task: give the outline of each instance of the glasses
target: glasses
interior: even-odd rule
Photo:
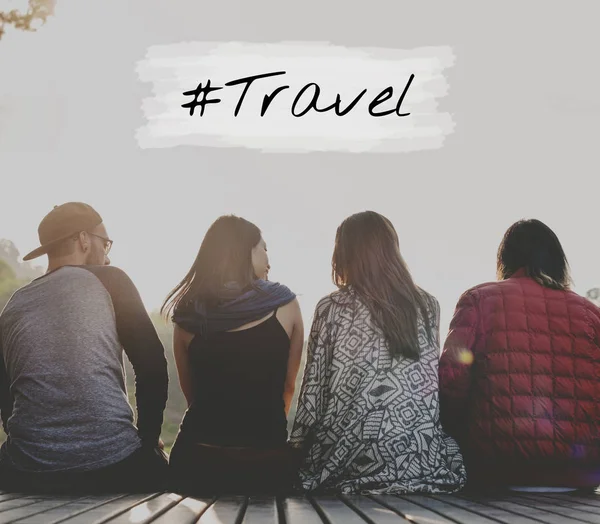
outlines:
[[[108,255],[112,247],[113,242],[112,240],[96,234],[88,232],[89,235],[96,237],[100,239],[104,242],[104,249],[105,255]]]

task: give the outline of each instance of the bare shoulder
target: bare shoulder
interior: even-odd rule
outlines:
[[[287,313],[292,314],[300,313],[300,306],[297,298],[294,298],[292,301],[282,306],[278,309],[278,313],[280,311]]]
[[[179,324],[174,323],[173,325],[174,329],[173,334],[174,332],[174,339],[182,341],[185,345],[189,345],[189,344],[195,335],[187,331],[178,325]]]
[[[290,336],[295,326],[302,322],[300,306],[296,297],[292,301],[278,308],[276,314],[277,318],[288,334]]]

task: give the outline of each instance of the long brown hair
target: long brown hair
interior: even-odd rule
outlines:
[[[397,233],[389,220],[376,212],[366,211],[349,216],[337,229],[334,252],[332,259],[332,275],[335,285],[343,290],[351,286],[366,304],[376,325],[383,333],[392,356],[403,356],[418,360],[420,356],[418,334],[418,316],[420,311],[431,342],[432,333],[426,301],[421,291],[414,282],[400,252]]]
[[[182,280],[168,295],[161,308],[161,314],[167,316],[173,313],[180,305],[184,305],[193,300],[199,299],[208,303],[218,299],[218,295],[225,283],[233,281],[244,287],[252,284],[255,279],[254,269],[252,262],[252,249],[260,242],[262,234],[258,227],[245,219],[232,215],[226,215],[218,218],[209,228],[202,242],[195,260],[187,274]]]

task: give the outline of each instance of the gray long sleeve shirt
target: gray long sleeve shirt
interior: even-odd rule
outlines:
[[[122,270],[108,266],[64,266],[37,279],[17,291],[6,305],[0,316],[0,406],[3,425],[8,436],[0,456],[19,469],[29,471],[82,471],[102,468],[124,459],[143,444],[157,445],[167,396],[168,375],[164,349],[134,285]],[[123,349],[131,362],[136,376],[137,429],[127,396],[123,363]]]

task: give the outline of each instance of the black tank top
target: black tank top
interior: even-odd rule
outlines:
[[[285,330],[276,317],[276,311],[267,320],[254,327],[240,331],[214,333],[203,339],[197,335],[190,344],[189,349],[193,394],[193,401],[182,422],[181,437],[192,441],[225,446],[276,447],[284,445],[287,439],[287,425],[283,398],[290,344],[290,340]]]

